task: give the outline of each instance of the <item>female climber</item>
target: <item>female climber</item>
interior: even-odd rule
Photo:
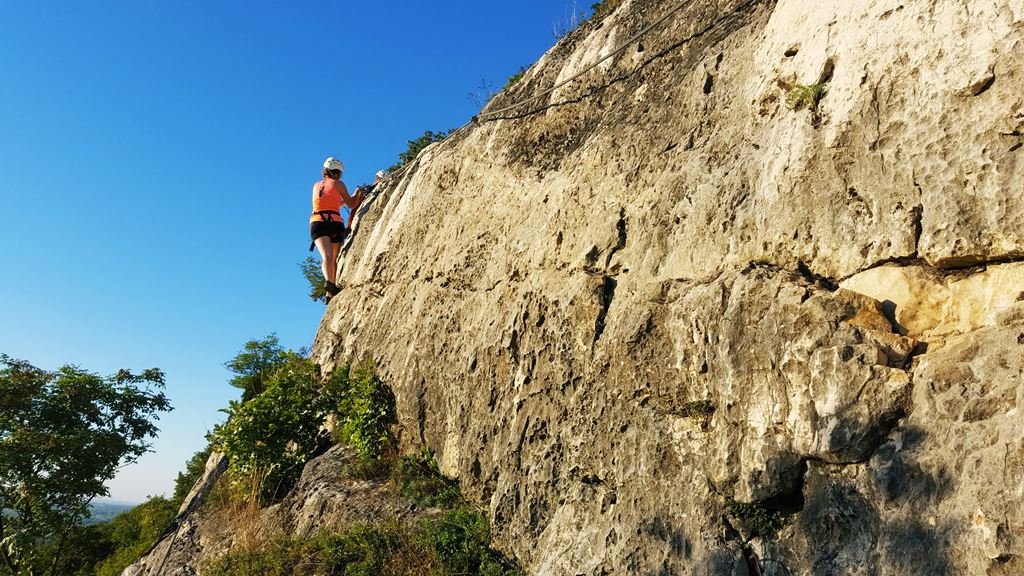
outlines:
[[[358,198],[349,195],[347,188],[341,179],[343,168],[342,162],[332,157],[328,157],[323,165],[322,179],[312,185],[312,214],[310,218],[310,235],[313,243],[319,251],[322,262],[322,269],[325,279],[326,300],[328,301],[340,291],[336,284],[337,259],[340,246],[348,231],[341,217],[340,210],[343,203],[353,213],[358,207]]]

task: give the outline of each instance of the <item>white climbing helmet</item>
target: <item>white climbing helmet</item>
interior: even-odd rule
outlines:
[[[343,163],[333,157],[328,157],[324,162],[323,167],[325,170],[343,172],[344,168]]]

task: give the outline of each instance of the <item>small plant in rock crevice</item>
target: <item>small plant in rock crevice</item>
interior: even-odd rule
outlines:
[[[710,423],[711,417],[715,410],[715,405],[709,400],[698,400],[686,402],[679,408],[679,415],[685,418],[689,418],[698,422],[702,428],[706,429]]]
[[[785,523],[784,514],[776,510],[772,510],[759,503],[740,503],[729,497],[726,501],[726,507],[730,514],[742,521],[749,531],[752,537],[759,537],[767,539],[774,538]]]
[[[524,76],[528,69],[527,67],[523,66],[516,73],[512,75],[507,78],[506,83],[502,90],[506,90],[518,83]]]
[[[426,130],[423,135],[413,140],[407,141],[407,146],[406,150],[400,153],[398,162],[387,169],[388,174],[392,174],[414,160],[422,150],[431,144],[443,140],[452,134],[455,130],[436,132]]]
[[[794,111],[806,109],[813,111],[817,109],[818,104],[826,92],[826,86],[823,82],[809,85],[796,84],[791,87],[786,98],[786,103],[787,107]]]
[[[600,2],[593,4],[591,8],[592,12],[592,20],[598,22],[610,14],[623,3],[623,0],[603,0]]]

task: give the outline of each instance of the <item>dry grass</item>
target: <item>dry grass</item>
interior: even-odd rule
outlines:
[[[221,536],[226,543],[225,551],[252,551],[264,548],[273,536],[266,533],[264,517],[258,488],[259,484],[254,477],[240,482],[226,475],[221,477],[211,490],[203,509],[204,519],[204,533]]]

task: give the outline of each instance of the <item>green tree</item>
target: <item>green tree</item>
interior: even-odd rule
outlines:
[[[243,390],[242,402],[246,402],[257,396],[264,391],[269,378],[286,360],[286,352],[279,344],[278,338],[273,333],[261,340],[250,340],[245,343],[243,350],[224,365],[236,375],[228,383]]]
[[[180,504],[189,493],[195,484],[204,473],[206,464],[211,452],[211,446],[209,445],[202,450],[196,452],[186,463],[186,468],[184,472],[179,472],[176,478],[173,499],[176,505]]]
[[[303,275],[310,287],[309,296],[312,301],[320,301],[327,295],[326,291],[323,274],[320,263],[312,256],[307,256],[299,265]]]
[[[170,526],[176,515],[178,507],[178,502],[158,496],[154,496],[142,504],[116,517],[110,522],[96,527],[98,532],[105,535],[107,539],[113,542],[115,550],[94,567],[96,576],[116,576],[153,546],[166,529]]]
[[[164,386],[164,374],[158,369],[147,370],[137,375],[123,369],[112,377],[102,377],[74,366],[65,366],[54,372],[45,371],[25,362],[0,354],[0,510],[6,511],[0,515],[0,568],[13,575],[54,574],[62,556],[63,544],[71,531],[89,512],[89,503],[96,497],[110,494],[104,484],[113,477],[120,466],[134,462],[151,447],[148,441],[158,430],[154,422],[161,412],[172,410],[169,401],[161,391]],[[44,565],[40,553],[43,546],[53,547]]]

